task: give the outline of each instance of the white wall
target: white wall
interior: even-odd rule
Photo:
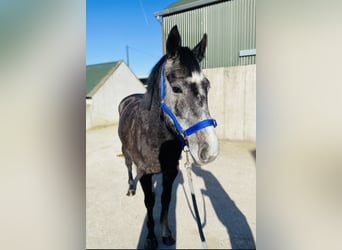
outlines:
[[[217,120],[218,124],[216,130],[218,137],[222,139],[256,141],[256,65],[239,66],[222,68],[207,69],[203,70],[210,81],[211,85],[209,93],[209,107],[211,116]],[[110,78],[106,82],[94,95],[91,104],[87,104],[86,110],[87,114],[87,129],[92,127],[108,125],[117,123],[119,119],[118,106],[121,100],[128,95],[134,93],[144,93],[145,89],[138,79],[134,75],[123,62]]]
[[[113,74],[112,74],[97,92],[93,95],[92,100],[92,104],[87,105],[87,129],[93,127],[108,125],[118,123],[119,119],[118,106],[121,100],[125,97],[131,94],[136,93],[144,93],[145,89],[142,84],[135,76],[127,66],[127,65],[122,62]]]
[[[91,119],[92,115],[92,111],[91,113],[92,107],[89,103],[86,103],[86,129],[87,129],[91,128],[92,124],[91,123],[92,117]]]
[[[211,83],[211,88],[209,92],[209,107],[211,116],[217,120],[218,124],[216,130],[218,137],[223,139],[256,141],[256,64],[252,65],[248,65],[222,68],[207,69],[203,70]]]

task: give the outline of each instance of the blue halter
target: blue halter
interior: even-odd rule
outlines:
[[[172,119],[177,131],[181,138],[182,144],[183,149],[186,144],[187,146],[187,137],[196,132],[206,127],[211,126],[216,127],[217,123],[215,119],[206,119],[198,122],[194,124],[185,130],[184,131],[182,127],[175,116],[170,109],[164,102],[165,94],[165,87],[164,68],[164,63],[162,66],[161,72],[161,76],[160,83],[161,81],[160,92],[161,103],[160,105],[161,109]]]

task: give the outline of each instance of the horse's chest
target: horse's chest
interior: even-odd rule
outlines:
[[[137,173],[140,177],[145,174],[153,174],[161,172],[161,165],[159,159],[159,147],[155,145],[150,143],[148,137],[143,136],[145,137],[140,137],[139,141],[141,141],[136,146],[138,147],[136,151],[134,152],[133,153],[133,161],[134,161],[137,168]]]
[[[137,126],[135,138],[136,155],[138,175],[158,173],[161,172],[161,166],[159,158],[160,158],[160,148],[163,142],[168,139],[168,136],[162,131],[158,128],[152,128],[147,125],[146,121],[140,120],[139,129]]]

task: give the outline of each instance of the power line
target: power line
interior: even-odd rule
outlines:
[[[140,49],[135,48],[127,45],[126,48],[126,52],[128,56],[128,47],[129,49],[133,49],[133,50],[142,54],[147,55],[154,58],[159,58],[160,56],[153,55],[144,51]]]
[[[149,25],[149,24],[146,14],[145,10],[143,6],[143,2],[142,4],[141,0],[139,0],[140,7],[142,11],[146,24]]]

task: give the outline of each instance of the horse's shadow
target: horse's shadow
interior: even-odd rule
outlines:
[[[217,217],[226,228],[227,234],[230,240],[232,250],[233,249],[256,249],[254,238],[252,232],[244,215],[225,191],[217,179],[212,173],[194,165],[192,168],[194,174],[204,179],[206,190],[201,189],[202,195],[209,198],[214,209]],[[161,205],[160,198],[162,190],[162,178],[161,174],[153,175],[153,180],[156,198],[154,210],[155,226],[155,232],[158,239],[158,249],[176,249],[176,244],[172,246],[167,246],[162,243],[160,239],[161,225],[160,227],[159,218],[161,210]],[[169,211],[169,226],[175,237],[177,240],[176,223],[176,198],[177,188],[184,183],[183,175],[180,170],[173,184],[172,194]],[[137,247],[137,249],[144,249],[144,242],[148,233],[146,225],[147,218],[145,215],[145,218],[140,235]],[[204,217],[202,220],[203,225],[205,228],[206,215],[206,211],[204,211]],[[188,203],[189,208],[191,211],[190,205],[189,200]],[[203,210],[207,210],[205,206]]]
[[[159,221],[161,210],[161,204],[162,182],[162,174],[155,174],[152,178],[154,188],[155,196],[155,204],[153,212],[154,216],[155,224],[155,231],[158,241],[158,249],[176,249],[176,245],[177,243],[171,246],[164,245],[161,240],[161,225]],[[183,176],[181,171],[179,171],[173,183],[171,199],[169,209],[169,227],[177,241],[176,220],[176,195],[179,184],[183,184]],[[137,247],[137,249],[144,249],[144,242],[147,236],[148,232],[146,225],[147,221],[147,217],[146,215],[143,223]]]
[[[234,201],[231,199],[214,175],[208,171],[202,168],[198,167],[193,164],[192,171],[199,177],[203,178],[205,184],[206,190],[201,189],[202,195],[207,196],[210,200],[217,216],[221,223],[226,227],[227,233],[229,237],[232,249],[256,249],[254,238],[252,232],[244,215],[236,205]]]

